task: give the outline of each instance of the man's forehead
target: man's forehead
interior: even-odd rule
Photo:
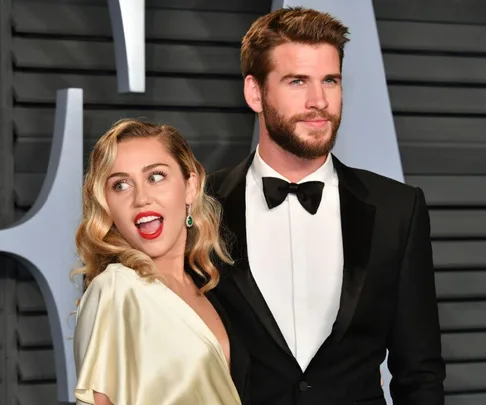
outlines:
[[[313,45],[298,43],[287,43],[278,46],[270,53],[270,73],[274,72],[280,75],[286,75],[294,73],[300,75],[335,74],[340,72],[340,63],[339,54],[335,47],[326,43],[322,44]]]

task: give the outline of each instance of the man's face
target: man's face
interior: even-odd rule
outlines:
[[[334,146],[341,119],[342,101],[342,93],[339,52],[330,44],[309,45],[300,43],[286,43],[275,48],[271,55],[274,69],[269,72],[262,94],[262,114],[265,126],[270,138],[283,149],[299,157],[306,159],[312,159],[327,155]]]

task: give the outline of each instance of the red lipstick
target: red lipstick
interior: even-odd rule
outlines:
[[[163,216],[157,212],[151,211],[141,212],[134,218],[134,223],[141,237],[145,239],[151,240],[155,239],[160,236],[163,230]]]

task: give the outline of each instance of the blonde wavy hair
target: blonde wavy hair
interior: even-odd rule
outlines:
[[[76,244],[79,257],[84,266],[71,272],[71,276],[83,274],[85,287],[111,263],[120,263],[135,270],[140,276],[155,279],[155,264],[149,256],[129,245],[115,227],[109,212],[105,192],[106,182],[114,163],[117,153],[117,145],[122,141],[135,138],[158,138],[178,164],[185,180],[189,179],[191,173],[196,173],[198,181],[196,197],[192,205],[193,227],[188,228],[185,253],[185,260],[195,272],[207,280],[201,291],[205,292],[215,287],[219,281],[219,273],[214,263],[214,253],[223,262],[232,263],[226,247],[220,236],[221,206],[216,200],[205,193],[206,172],[195,157],[188,143],[175,128],[167,125],[158,125],[134,119],[127,119],[116,122],[98,141],[91,154],[83,189],[83,217],[76,234]]]

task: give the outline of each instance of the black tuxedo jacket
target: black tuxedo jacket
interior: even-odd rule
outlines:
[[[208,191],[223,204],[223,226],[232,236],[230,251],[235,262],[235,266],[222,266],[222,280],[214,291],[250,353],[250,389],[252,405],[385,405],[380,379],[380,365],[389,349],[389,367],[392,374],[391,392],[395,405],[444,405],[443,381],[445,377],[445,368],[442,356],[430,238],[429,215],[422,191],[367,171],[347,167],[333,156],[333,161],[339,180],[344,260],[343,279],[339,311],[330,336],[322,345],[304,373],[291,353],[277,324],[253,278],[248,264],[245,216],[245,196],[246,176],[254,154],[237,166],[214,173],[208,179]],[[278,290],[278,279],[274,286]]]

